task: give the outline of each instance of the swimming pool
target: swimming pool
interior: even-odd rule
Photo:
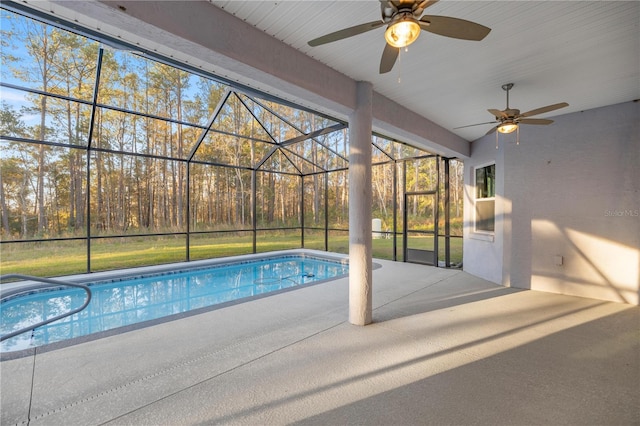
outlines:
[[[154,273],[149,271],[141,275],[116,277],[88,283],[92,293],[91,301],[87,308],[76,314],[4,341],[0,345],[0,352],[11,352],[120,329],[137,328],[189,314],[197,313],[208,308],[224,306],[268,294],[341,277],[348,274],[348,265],[345,260],[317,256],[304,253],[296,253],[232,261],[225,263],[163,271]],[[71,310],[82,305],[87,295],[82,289],[38,289],[2,298],[0,320],[0,334],[4,335],[12,331]]]

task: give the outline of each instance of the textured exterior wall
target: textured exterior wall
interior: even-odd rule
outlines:
[[[502,273],[504,232],[503,204],[500,200],[504,191],[504,171],[503,156],[504,152],[502,138],[498,149],[496,149],[495,135],[472,143],[471,158],[464,161],[464,197],[463,266],[465,270],[480,277],[499,284],[503,284],[503,277]],[[474,176],[476,168],[485,166],[495,161],[496,172],[495,232],[493,236],[474,232]]]
[[[522,126],[519,145],[515,144],[515,134],[502,138],[500,149],[495,151],[495,136],[486,137],[474,142],[471,161],[465,162],[468,168],[489,160],[491,148],[496,161],[498,179],[496,209],[503,213],[499,231],[497,219],[495,242],[475,243],[470,233],[465,244],[465,270],[504,285],[635,304],[639,303],[640,279],[640,102],[630,102],[556,117],[552,126]],[[473,181],[468,169],[465,176],[468,191]],[[471,199],[466,199],[465,212],[472,211]]]

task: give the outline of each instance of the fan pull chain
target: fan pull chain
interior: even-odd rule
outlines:
[[[496,137],[496,151],[498,148],[498,138],[499,132],[495,131]]]
[[[520,127],[519,124],[516,130],[517,134],[516,132],[516,144],[519,145],[519,131]]]

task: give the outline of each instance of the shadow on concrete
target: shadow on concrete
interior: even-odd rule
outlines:
[[[497,425],[516,424],[635,425],[640,424],[638,397],[640,393],[640,332],[637,327],[640,317],[640,309],[630,309],[573,327],[518,347],[412,383],[305,419],[294,424],[305,425],[349,424],[392,425],[429,424],[446,425],[488,424]],[[477,341],[450,350],[455,351],[482,343]],[[400,369],[406,365],[394,365],[390,369]],[[409,363],[420,363],[424,359],[414,359]],[[350,380],[363,380],[367,377],[355,377]],[[371,374],[383,374],[383,370]]]
[[[594,423],[594,419],[611,424],[620,419],[622,424],[637,417],[633,409],[638,391],[638,331],[632,327],[640,317],[640,310],[631,308],[627,311],[559,332],[522,346],[416,382],[306,419],[301,424],[460,424],[569,423]],[[595,309],[610,302],[595,301],[586,305],[545,316],[537,312],[530,316],[535,320],[525,324],[434,352],[282,397],[256,406],[211,419],[216,424],[232,422],[280,407],[333,390],[395,373],[433,359],[469,350],[577,314]],[[461,301],[476,301],[476,296],[460,297],[441,302],[440,307],[459,305]],[[603,345],[601,356],[595,356],[594,345]],[[495,297],[502,293],[499,288],[490,293]],[[611,404],[621,408],[611,411]],[[608,369],[614,369],[616,374],[609,374]],[[611,389],[621,389],[619,395]]]

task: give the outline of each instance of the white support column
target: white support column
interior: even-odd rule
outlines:
[[[349,292],[349,322],[355,325],[366,325],[372,322],[372,197],[371,176],[372,148],[371,144],[372,128],[372,97],[373,91],[371,83],[365,82],[358,82],[356,88],[356,106],[349,118]]]

